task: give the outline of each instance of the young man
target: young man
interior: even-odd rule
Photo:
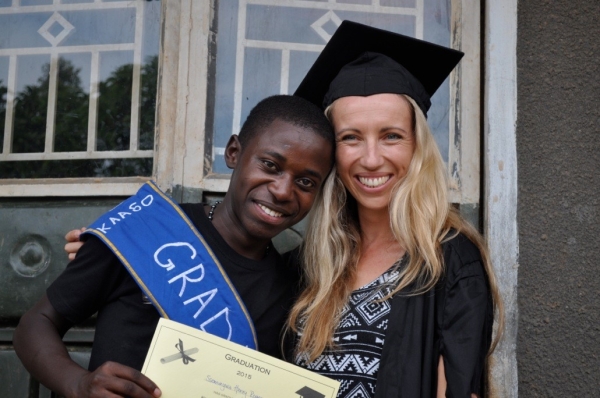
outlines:
[[[333,163],[334,143],[331,127],[319,108],[298,97],[276,96],[265,99],[253,109],[238,136],[231,136],[225,151],[226,164],[233,170],[230,187],[221,204],[210,206],[191,204],[181,206],[187,216],[202,235],[240,296],[254,325],[259,350],[272,356],[280,356],[280,332],[285,321],[297,282],[297,271],[286,268],[281,257],[271,245],[271,238],[301,220],[308,212]],[[140,372],[159,316],[157,310],[151,305],[127,270],[113,253],[100,239],[91,234],[74,259],[37,304],[22,317],[14,337],[14,347],[21,360],[33,376],[51,389],[66,397],[107,396],[158,397],[161,393],[157,386]],[[88,372],[71,360],[61,339],[70,327],[84,320],[97,312],[98,316],[93,349]]]

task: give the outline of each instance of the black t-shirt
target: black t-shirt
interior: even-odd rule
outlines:
[[[108,247],[91,234],[70,264],[47,290],[47,296],[57,312],[74,324],[78,324],[98,312],[95,335],[89,369],[93,370],[106,361],[114,361],[137,369],[141,369],[159,317],[155,308],[145,300],[142,292],[126,269]],[[297,289],[298,273],[283,261],[279,253],[272,248],[263,260],[252,260],[238,254],[221,237],[206,216],[202,204],[183,204],[182,208],[202,235],[217,257],[246,306],[253,321],[257,335],[259,351],[280,358],[280,333]]]

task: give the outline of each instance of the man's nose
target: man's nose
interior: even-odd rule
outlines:
[[[274,197],[278,201],[283,202],[291,200],[293,193],[293,180],[292,176],[286,174],[282,174],[275,180],[269,184],[269,190]]]

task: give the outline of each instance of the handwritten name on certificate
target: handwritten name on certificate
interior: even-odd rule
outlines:
[[[224,398],[335,398],[340,384],[336,381],[318,374],[185,325],[161,318],[159,322],[149,349],[142,371],[157,384],[163,393],[162,398],[183,397],[211,398],[215,397]]]

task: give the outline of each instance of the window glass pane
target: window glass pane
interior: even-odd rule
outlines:
[[[50,55],[22,55],[17,58],[16,88],[18,93],[14,99],[14,115],[13,128],[19,133],[14,135],[12,145],[12,153],[19,153],[44,152],[48,99],[48,91],[49,81],[48,76]]]
[[[131,79],[132,75],[133,55],[132,51],[115,51],[102,54],[99,66],[101,81],[98,88],[99,94],[98,107],[97,147],[98,151],[119,150],[125,150],[129,149],[131,105],[132,83]]]
[[[0,1],[0,178],[35,178],[149,176],[152,170],[158,60],[160,1],[109,1],[69,0],[43,2],[38,0]]]
[[[300,2],[265,0],[219,0],[216,24],[217,35],[214,86],[213,135],[212,139],[213,147],[208,149],[213,162],[212,171],[218,173],[229,173],[223,158],[223,151],[230,135],[238,133],[241,125],[254,105],[268,95],[293,93],[323,47],[342,20],[350,20],[411,36],[420,38],[446,46],[450,46],[450,0],[368,0],[306,1]],[[433,98],[428,119],[444,158],[448,159],[449,87],[446,81]]]
[[[59,152],[68,152],[85,151],[87,146],[87,140],[89,100],[89,91],[83,88],[90,87],[91,53],[74,53],[63,55],[59,58],[58,69],[57,93],[55,123],[55,140],[54,151]]]

